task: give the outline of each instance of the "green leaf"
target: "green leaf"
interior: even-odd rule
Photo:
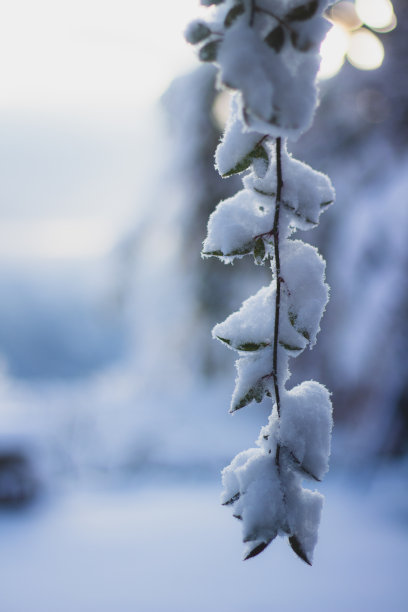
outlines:
[[[226,178],[234,174],[238,174],[248,169],[255,159],[264,159],[268,164],[268,155],[265,149],[259,142],[252,151],[245,156],[229,171],[222,175],[223,178]]]
[[[270,343],[266,343],[264,342],[258,343],[248,342],[240,345],[236,347],[237,350],[242,351],[253,352],[261,349],[266,347],[270,345]]]
[[[262,190],[255,187],[254,186],[254,191],[259,194],[262,195],[270,197],[276,197],[276,194],[273,192],[267,192]]]
[[[273,539],[268,539],[268,540],[258,543],[257,543],[255,547],[250,550],[250,552],[245,555],[244,560],[247,560],[256,556],[265,550],[265,548],[269,545],[272,540]]]
[[[282,202],[283,207],[290,211],[294,216],[311,225],[314,227],[318,225],[318,222],[304,216],[289,203],[284,201],[285,202]]]
[[[310,341],[310,336],[309,332],[305,329],[303,328],[299,328],[296,326],[297,318],[297,314],[292,311],[288,311],[288,317],[291,324],[295,329],[298,333],[299,333],[308,341]]]
[[[266,251],[264,242],[262,238],[258,238],[255,243],[254,248],[254,255],[255,263],[258,265],[262,264],[263,261],[265,257]]]
[[[221,250],[216,250],[214,251],[206,251],[208,252],[203,251],[202,254],[204,256],[213,256],[220,257],[224,256],[224,255]]]
[[[294,328],[297,320],[297,314],[292,311],[289,311],[288,313],[289,321]]]
[[[224,343],[228,345],[231,345],[231,341],[228,339],[218,336],[216,336],[217,339]]]
[[[259,382],[254,386],[231,408],[230,412],[234,412],[244,407],[250,403],[254,400],[258,403],[262,401],[264,393],[263,385]]]
[[[301,544],[296,535],[293,535],[289,537],[289,543],[293,551],[306,563],[311,566],[312,564],[305,553]]]
[[[231,505],[237,501],[238,501],[241,495],[240,492],[235,493],[230,499],[225,502],[222,503],[223,506]]]
[[[200,4],[205,6],[209,6],[222,4],[225,0],[200,0]]]
[[[291,345],[288,344],[283,341],[279,340],[279,344],[286,350],[293,352],[303,351],[302,350],[304,349],[302,347],[298,347]]]
[[[310,341],[310,336],[309,332],[305,329],[297,329],[297,330],[306,340]]]
[[[321,483],[321,479],[317,478],[311,471],[307,469],[301,461],[299,461],[295,455],[291,450],[286,447],[283,447],[288,451],[289,455],[292,460],[301,471],[303,473],[314,480]]]
[[[311,1],[299,6],[294,8],[285,16],[284,20],[293,21],[304,21],[314,16],[318,8],[319,3],[318,0],[311,0]]]
[[[204,62],[214,62],[217,58],[218,48],[220,44],[220,40],[215,40],[217,41],[212,41],[206,44],[200,48],[198,55],[200,60]]]
[[[206,39],[212,33],[209,27],[202,22],[197,21],[190,24],[185,33],[185,37],[187,41],[191,44],[196,44]]]
[[[239,248],[234,250],[224,256],[232,256],[248,254],[252,252],[254,248],[254,241],[251,241]]]
[[[279,25],[274,29],[266,36],[264,40],[266,44],[279,53],[283,46],[285,41],[285,33],[281,25]]]
[[[243,4],[239,3],[239,4],[234,5],[227,14],[225,19],[224,22],[224,26],[227,28],[233,25],[233,24],[237,18],[245,12],[245,8]]]
[[[303,41],[300,37],[299,32],[292,30],[290,34],[291,41],[293,46],[299,51],[304,52],[306,52],[310,50],[314,47],[314,45],[313,41],[307,39],[303,39]]]
[[[223,253],[221,250],[209,251],[202,251],[202,255],[206,257],[212,256],[221,257],[229,257],[248,254],[253,252],[255,243],[253,240],[240,247],[227,253]]]

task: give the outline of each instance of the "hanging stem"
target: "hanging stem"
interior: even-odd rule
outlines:
[[[279,239],[279,226],[281,197],[283,184],[281,158],[281,138],[276,138],[276,160],[277,182],[275,208],[274,224],[273,228],[274,244],[275,274],[276,286],[275,309],[274,339],[273,346],[273,372],[274,388],[278,417],[280,418],[281,409],[280,402],[280,395],[278,381],[278,351],[279,329],[281,291],[281,285]],[[279,471],[280,465],[280,444],[277,444],[275,457],[275,461]]]
[[[276,286],[275,309],[274,339],[273,346],[273,373],[274,387],[278,416],[280,418],[280,398],[278,380],[278,351],[279,329],[281,290],[281,277],[280,262],[279,239],[279,224],[280,212],[281,196],[283,184],[282,176],[281,155],[281,138],[276,138],[276,158],[277,180],[275,211],[273,231],[274,241],[275,274]]]

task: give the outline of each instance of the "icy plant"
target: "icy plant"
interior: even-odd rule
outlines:
[[[266,396],[272,398],[273,408],[268,424],[262,428],[256,447],[239,453],[223,471],[223,504],[232,507],[234,516],[242,522],[243,540],[247,545],[245,560],[262,552],[277,535],[287,536],[294,553],[310,565],[316,542],[323,498],[318,492],[303,488],[303,479],[320,481],[328,469],[332,416],[329,391],[317,382],[307,381],[291,389],[286,388],[289,377],[288,360],[315,344],[321,318],[328,299],[324,262],[315,248],[291,237],[295,231],[315,228],[322,212],[334,201],[334,191],[327,177],[291,157],[286,148],[286,138],[297,138],[311,123],[316,103],[315,79],[319,64],[319,46],[329,26],[322,14],[328,0],[200,0],[209,8],[205,19],[193,21],[186,30],[186,39],[197,47],[200,60],[217,64],[220,86],[234,91],[227,128],[216,152],[216,167],[223,177],[244,173],[242,190],[219,204],[210,217],[203,252],[204,257],[214,256],[227,263],[251,253],[257,265],[271,265],[272,283],[245,301],[240,309],[214,328],[212,335],[238,354],[236,383],[229,412],[234,412]]]

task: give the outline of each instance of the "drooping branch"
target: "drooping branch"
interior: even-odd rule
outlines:
[[[275,274],[276,289],[275,306],[274,336],[273,349],[273,376],[275,396],[278,415],[280,418],[280,397],[278,379],[278,353],[279,331],[280,306],[281,296],[280,252],[279,247],[279,226],[281,198],[283,184],[281,156],[281,138],[276,138],[276,158],[277,180],[275,207],[274,224],[273,228],[274,244]]]

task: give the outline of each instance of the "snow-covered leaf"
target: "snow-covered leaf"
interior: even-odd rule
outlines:
[[[313,564],[309,560],[304,550],[303,549],[301,544],[296,535],[293,535],[289,537],[289,543],[293,551],[306,563],[311,566]]]
[[[330,452],[330,441],[332,426],[332,409],[329,392],[324,386],[314,381],[306,381],[281,395],[281,413],[279,439],[282,446],[286,447],[302,469],[316,479],[321,480],[327,471]]]
[[[210,217],[208,225],[208,233],[203,245],[203,252],[204,256],[212,255],[238,257],[254,251],[257,238],[269,232],[273,226],[274,204],[269,204],[260,209],[258,199],[255,194],[243,189],[232,197],[220,202]],[[258,252],[260,256],[262,246],[258,245]]]
[[[264,391],[262,382],[261,380],[253,387],[242,397],[234,403],[231,407],[230,412],[234,412],[246,406],[255,400],[259,404],[262,400],[264,395]]]
[[[270,538],[269,540],[252,542],[250,547],[248,547],[248,551],[246,552],[244,556],[244,560],[247,560],[256,556],[265,550],[266,547],[270,544],[272,540]]]
[[[258,265],[262,264],[264,260],[266,254],[266,250],[264,240],[261,238],[259,238],[255,241],[254,246],[254,255],[255,263]]]
[[[258,143],[252,150],[237,162],[235,166],[228,171],[222,174],[223,178],[226,178],[235,174],[241,173],[247,170],[256,159],[261,159],[267,162],[268,160],[268,155],[265,148],[262,144]]]
[[[229,11],[226,16],[224,22],[224,26],[227,28],[233,25],[233,24],[239,16],[245,13],[245,8],[243,4],[242,3],[238,3],[233,6]]]
[[[214,40],[209,42],[200,48],[199,53],[199,59],[204,62],[212,62],[216,61],[217,57],[218,50],[220,45],[220,40]]]
[[[185,37],[187,41],[192,44],[196,44],[203,41],[211,35],[211,31],[209,27],[204,23],[200,21],[194,21],[190,23],[185,32]]]
[[[278,53],[279,53],[283,46],[285,41],[285,33],[283,27],[280,25],[275,28],[265,37],[264,42]]]

